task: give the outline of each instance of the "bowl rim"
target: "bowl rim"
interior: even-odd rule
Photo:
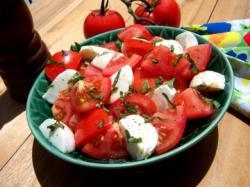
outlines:
[[[32,94],[37,86],[42,76],[44,76],[44,69],[37,78],[31,89],[27,100],[26,109],[26,116],[29,127],[32,133],[35,138],[42,146],[44,148],[55,156],[61,158],[61,159],[77,165],[91,168],[104,169],[120,169],[136,167],[143,166],[155,163],[171,157],[186,150],[200,141],[206,136],[214,129],[225,114],[229,106],[233,93],[234,82],[233,75],[233,71],[231,65],[228,60],[226,55],[217,47],[213,44],[204,38],[202,39],[206,41],[211,44],[215,48],[217,52],[221,54],[224,60],[229,71],[229,81],[232,85],[229,89],[229,93],[224,104],[216,118],[211,121],[209,126],[205,128],[202,132],[192,139],[184,144],[169,151],[163,154],[151,157],[147,159],[137,161],[121,163],[96,163],[82,160],[73,158],[58,150],[54,147],[52,150],[50,143],[42,136],[38,136],[36,127],[31,124],[31,118],[30,109]],[[82,42],[79,44],[82,45],[90,41],[91,40],[96,39],[103,35],[108,34],[114,33],[124,29],[125,28],[118,29],[107,32],[97,35]],[[155,28],[171,30],[184,32],[185,30],[177,28],[170,27],[164,26],[146,26],[146,28],[153,29]],[[193,33],[196,37],[200,38],[201,36],[197,34]]]

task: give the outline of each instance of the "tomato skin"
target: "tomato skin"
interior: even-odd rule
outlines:
[[[104,135],[100,135],[89,142],[83,147],[82,151],[86,154],[94,158],[103,160],[116,159],[123,159],[128,157],[129,155],[126,149],[125,140],[125,139],[122,134],[120,128],[118,124],[113,124],[111,128],[108,129]]]
[[[118,38],[122,41],[124,41],[128,39],[137,38],[141,38],[141,37],[147,40],[151,40],[153,37],[151,33],[143,26],[139,24],[135,24],[133,25],[132,25],[128,27],[127,27],[119,33],[118,34]]]
[[[56,120],[61,121],[65,124],[68,125],[70,119],[73,114],[73,110],[71,104],[71,102],[67,100],[59,99],[57,99],[54,103],[52,107],[52,112],[53,116]]]
[[[50,58],[55,61],[57,62],[55,63],[47,64],[45,68],[45,73],[48,78],[52,81],[56,78],[57,75],[61,73],[66,69],[72,69],[76,70],[79,68],[82,58],[81,54],[76,52],[70,51],[61,51],[56,53]]]
[[[122,51],[125,55],[129,57],[133,55],[133,54],[137,54],[143,56],[150,52],[154,47],[150,42],[139,39],[128,39],[124,41],[122,47]]]
[[[78,81],[73,87],[71,93],[71,101],[73,108],[76,112],[85,112],[91,110],[92,110],[97,106],[95,105],[101,102],[101,101],[105,102],[108,100],[111,90],[111,81],[109,78],[101,77],[88,77],[83,80]],[[89,95],[90,90],[95,86],[95,90],[90,91],[96,95],[101,97],[101,99],[99,100],[92,98],[90,94]]]
[[[125,101],[131,103],[133,105],[137,106],[141,112],[149,116],[153,115],[157,110],[157,108],[155,104],[150,97],[147,96],[142,94],[131,94],[133,95],[129,95],[125,97]]]
[[[155,6],[151,12],[148,11],[146,6],[144,5],[143,4],[138,6],[135,11],[135,14],[140,17],[149,19],[155,22],[159,25],[163,25],[175,27],[179,27],[180,25],[181,16],[181,12],[179,7],[175,0],[160,0],[158,4]],[[139,23],[143,25],[150,25],[151,23],[147,21],[143,21]],[[150,3],[154,2],[152,0],[148,0],[149,4]],[[137,23],[136,19],[135,21],[134,19],[134,23]]]
[[[125,23],[123,18],[122,17],[117,11],[111,10],[107,10],[105,13],[105,15],[101,15],[99,10],[95,11],[92,11],[86,18],[84,22],[83,29],[85,37],[88,38],[101,33],[112,30],[125,27]]]
[[[158,133],[159,137],[159,142],[155,150],[155,154],[158,155],[162,154],[166,152],[171,149],[178,144],[182,137],[185,130],[186,124],[186,119],[185,109],[183,105],[179,105],[178,107],[177,105],[175,110],[172,109],[167,111],[163,113],[157,113],[153,115],[161,118],[161,120],[157,119],[152,122],[153,125],[156,129]]]
[[[174,88],[178,91],[180,92],[183,91],[189,87],[189,82],[181,77],[180,76],[176,76],[174,82]]]
[[[210,103],[209,103],[203,99],[201,97],[198,93],[198,91],[192,88],[187,88],[187,89],[180,93],[176,94],[176,95],[173,100],[174,103],[178,105],[179,104],[184,104],[184,105],[186,109],[186,114],[188,119],[194,119],[199,118],[206,117],[210,115],[214,112],[213,105]]]
[[[211,56],[212,48],[211,44],[199,44],[201,45],[194,46],[187,49],[185,50],[187,51],[183,52],[189,54],[190,58],[195,62],[195,64],[199,71],[204,71],[207,67],[210,61]],[[196,75],[198,73],[192,71],[191,68],[191,64],[184,58],[182,58],[180,62],[184,64],[184,63],[188,64],[186,68],[180,73],[180,76],[187,80],[191,80],[195,74]]]
[[[90,114],[80,121],[80,123],[76,126],[75,133],[75,139],[76,147],[79,148],[81,147],[92,139],[102,134],[103,134],[111,127],[112,121],[111,117],[107,114],[107,112],[100,108],[93,110]]]
[[[115,41],[111,41],[111,42],[104,43],[100,46],[114,51],[120,52],[120,48],[117,46]]]

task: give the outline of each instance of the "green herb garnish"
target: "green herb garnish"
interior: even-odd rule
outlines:
[[[169,98],[167,94],[163,92],[162,94],[163,96],[172,107],[172,108],[176,109],[176,108],[175,104],[172,103]]]
[[[120,50],[122,46],[122,42],[119,40],[118,39],[115,43],[116,47],[117,46]]]
[[[103,127],[105,123],[104,119],[103,121],[102,119],[97,126],[98,129],[99,127],[99,129]]]
[[[167,80],[167,84],[170,88],[174,88],[174,84],[175,78],[172,79],[168,81]]]
[[[145,80],[143,86],[141,90],[141,93],[145,93],[153,90],[151,89],[153,88],[151,88],[148,80]]]
[[[213,106],[217,109],[219,109],[221,105],[217,100],[213,100],[212,102]]]
[[[176,66],[180,61],[183,56],[183,54],[179,54],[178,53],[177,58],[173,63],[174,66]]]
[[[125,130],[125,134],[127,138],[127,142],[132,143],[141,143],[142,142],[142,138],[140,138],[142,137],[138,138],[131,136],[128,130]]]
[[[152,63],[154,64],[158,64],[159,63],[158,59],[154,58],[152,58]]]
[[[53,59],[49,58],[47,62],[47,64],[52,64],[59,65],[63,65],[63,62],[59,62]]]
[[[117,88],[116,85],[119,79],[121,71],[121,68],[117,73],[117,74],[112,85],[111,93],[113,93],[118,90],[118,86]]]
[[[69,79],[68,84],[71,83],[75,84],[77,82],[80,80],[83,80],[85,78],[78,72],[77,72],[71,77],[73,78]]]
[[[187,52],[185,55],[184,55],[186,59],[190,62],[191,66],[191,71],[194,73],[198,73],[199,71],[199,70],[196,65],[194,61]]]
[[[157,45],[155,44],[162,41],[162,40],[163,39],[158,39],[151,42],[153,45]]]
[[[63,56],[68,56],[67,52],[64,50],[61,51],[61,52]]]
[[[100,96],[96,94],[91,91],[89,91],[87,92],[90,97],[97,100],[102,100],[103,98],[103,96]]]
[[[157,87],[161,85],[162,83],[163,85],[164,79],[162,76],[158,76],[157,79],[155,79],[154,83],[155,81],[155,87]]]
[[[170,51],[173,52],[174,52],[175,49],[173,45],[170,45]]]
[[[145,123],[151,123],[155,120],[157,119],[161,121],[167,121],[167,119],[162,118],[159,116],[148,117],[147,115],[143,115],[144,119],[145,119]]]
[[[70,46],[71,51],[78,52],[80,51],[81,47],[81,45],[79,43],[75,42],[75,43],[71,45],[71,48]]]
[[[105,106],[105,105],[102,101],[101,103],[97,103],[96,106],[97,108],[101,108],[108,113],[110,112]]]
[[[61,128],[64,129],[64,125],[62,124],[61,123],[61,122],[56,120],[56,122],[55,123],[48,126],[47,125],[48,130],[49,128],[51,132],[54,132],[57,128]]]

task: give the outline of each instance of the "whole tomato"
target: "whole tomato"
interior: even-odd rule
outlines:
[[[108,9],[108,1],[102,0],[101,7],[99,10],[95,10],[90,13],[86,18],[84,22],[83,28],[85,37],[88,38],[101,33],[112,30],[125,27],[125,23],[124,20],[120,14],[116,11]]]
[[[139,23],[145,25],[157,24],[166,26],[179,27],[180,25],[181,14],[180,9],[178,5],[175,0],[136,0],[142,2],[139,4],[135,10],[135,12],[132,10],[131,5],[134,0],[122,0],[122,1],[128,8],[129,13],[135,18],[133,23]]]

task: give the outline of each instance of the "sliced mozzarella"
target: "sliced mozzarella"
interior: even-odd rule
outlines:
[[[96,57],[96,56],[101,55],[105,53],[114,53],[112,54],[117,53],[113,51],[105,48],[91,45],[87,45],[89,46],[82,46],[80,52],[83,55],[84,59],[90,62]]]
[[[66,89],[68,85],[68,81],[74,76],[77,71],[72,69],[68,69],[58,75],[51,84],[51,85],[44,95],[43,94],[43,99],[47,100],[49,103],[53,104],[56,100],[60,92]]]
[[[128,93],[130,85],[132,85],[133,81],[133,73],[132,69],[129,65],[125,65],[127,66],[122,67],[119,71],[112,75],[111,78],[112,86],[115,86],[117,89],[111,94],[110,99],[110,103],[112,103],[116,101],[116,100],[120,98],[120,93],[122,92],[124,94]],[[118,74],[118,72],[119,73],[119,77]],[[120,71],[120,74],[119,72]]]
[[[181,44],[177,41],[173,40],[161,40],[163,41],[156,42],[155,46],[156,45],[157,46],[161,46],[159,45],[165,46],[171,49],[172,48],[173,48],[173,52],[176,54],[181,54],[183,53],[183,49]]]
[[[198,45],[198,42],[195,36],[191,32],[187,31],[185,32],[184,32],[176,36],[176,40],[181,44],[184,50],[190,47]]]
[[[145,123],[144,118],[139,115],[130,115],[120,120],[120,125],[122,132],[124,135],[126,139],[126,143],[127,149],[132,158],[136,160],[141,160],[149,157],[153,152],[158,142],[158,134],[155,128],[149,123]],[[142,140],[138,142],[134,141],[136,142],[131,141],[131,136],[135,141],[135,139],[140,140],[138,139]]]
[[[92,65],[100,69],[104,69],[115,55],[113,52],[106,52],[108,53],[104,53],[100,55],[95,56],[93,60],[91,62]]]
[[[170,105],[166,99],[163,95],[164,92],[168,97],[171,101],[172,99],[176,93],[176,92],[175,88],[171,88],[167,85],[162,85],[160,86],[156,89],[155,88],[154,92],[150,94],[151,99],[153,100],[156,105],[159,112],[163,112],[164,111],[168,108],[169,108]]]
[[[71,129],[61,122],[60,121],[60,125],[63,127],[55,127],[55,123],[58,122],[54,119],[46,119],[39,127],[39,128],[42,133],[49,141],[50,142],[62,152],[67,153],[71,152],[75,150],[75,141],[73,132],[70,130]],[[51,126],[53,126],[56,128],[53,130],[52,131],[50,127],[54,128]]]
[[[198,88],[198,89],[202,91],[202,90],[209,91],[216,91],[223,90],[225,86],[225,79],[224,75],[221,74],[216,72],[207,70],[208,71],[204,71],[194,76],[190,84],[190,87]]]

